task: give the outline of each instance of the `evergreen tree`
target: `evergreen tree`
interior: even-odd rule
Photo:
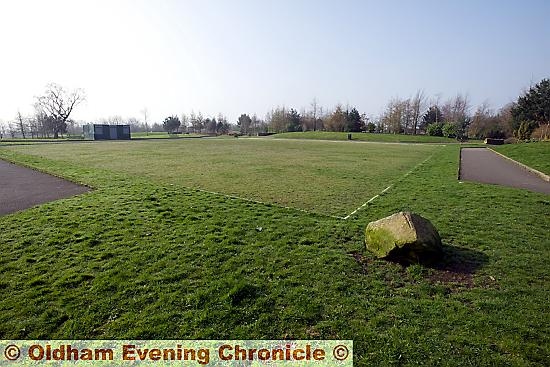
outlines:
[[[295,109],[291,108],[288,113],[288,124],[287,131],[292,132],[302,131],[301,130],[301,118],[299,114]]]
[[[237,125],[240,129],[240,132],[243,134],[248,134],[249,132],[249,128],[252,120],[251,119],[249,115],[245,114],[240,114],[242,115],[238,118]]]
[[[544,125],[550,125],[550,79],[543,79],[543,80],[530,89],[523,95],[519,97],[517,103],[512,109],[513,125],[516,136],[523,138],[529,138],[533,130],[539,126]]]
[[[434,105],[433,107],[432,105],[424,115],[422,119],[422,124],[424,128],[429,125],[433,123],[438,123],[443,122],[443,115],[441,111],[438,106]]]
[[[346,111],[346,125],[347,123],[346,131],[353,132],[361,132],[363,127],[363,122],[361,116],[356,108],[355,107],[350,110],[351,111]]]

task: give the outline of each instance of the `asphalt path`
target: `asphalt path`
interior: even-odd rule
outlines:
[[[465,181],[470,181],[489,184],[494,184],[529,190],[550,195],[550,183],[544,180],[536,174],[503,157],[488,149],[484,148],[464,148],[461,150],[460,171],[460,180]]]
[[[19,211],[44,203],[90,191],[88,187],[82,186],[60,178],[36,171],[28,168],[22,167],[0,160],[0,215],[3,215]]]

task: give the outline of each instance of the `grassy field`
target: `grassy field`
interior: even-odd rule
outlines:
[[[16,214],[0,217],[0,339],[100,338],[179,339],[331,338],[354,339],[355,365],[442,365],[447,366],[545,365],[550,357],[550,277],[547,269],[550,258],[550,197],[522,190],[456,181],[459,146],[434,147],[435,155],[348,221],[325,216],[244,201],[188,189],[177,183],[111,167],[109,160],[97,162],[85,144],[77,144],[72,160],[55,146],[1,147],[1,157],[95,186],[97,190],[85,195],[50,203]],[[411,266],[407,268],[371,257],[363,243],[363,229],[368,222],[401,210],[413,210],[432,220],[439,230],[445,246],[445,260],[435,267]],[[153,160],[171,146],[152,142],[149,159]],[[322,149],[348,149],[346,144],[325,144]],[[360,166],[361,155],[341,156]],[[279,145],[280,154],[287,154],[288,146]],[[161,162],[152,167],[162,175]],[[297,173],[277,172],[283,178]],[[196,154],[209,155],[207,148]],[[367,178],[372,172],[358,171]]]
[[[189,139],[172,141],[153,142],[149,141],[103,142],[14,147],[9,149],[89,168],[101,168],[147,178],[158,182],[211,191],[331,215],[344,216],[380,192],[442,147],[437,146],[334,143],[314,141],[282,141],[247,139]]]
[[[530,143],[508,144],[491,148],[509,157],[544,173],[550,175],[550,142],[540,142],[536,143]]]
[[[442,137],[423,135],[386,134],[362,133],[352,133],[352,140],[380,142],[407,143],[457,143],[456,139]],[[339,132],[309,131],[307,132],[296,132],[282,133],[274,135],[273,138],[298,139],[338,140],[347,140],[347,132]]]

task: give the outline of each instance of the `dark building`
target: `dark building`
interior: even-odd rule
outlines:
[[[127,140],[131,139],[130,130],[130,125],[111,125],[93,124],[83,125],[83,133],[84,139],[91,140]]]

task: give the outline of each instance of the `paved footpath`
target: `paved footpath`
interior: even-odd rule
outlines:
[[[537,175],[507,159],[486,148],[464,148],[461,150],[460,173],[460,180],[500,185],[525,189],[550,195],[550,182],[545,181]]]
[[[82,186],[60,178],[36,171],[28,168],[22,167],[0,160],[0,215],[11,213],[26,209],[36,205],[80,194],[91,190],[88,187]]]

